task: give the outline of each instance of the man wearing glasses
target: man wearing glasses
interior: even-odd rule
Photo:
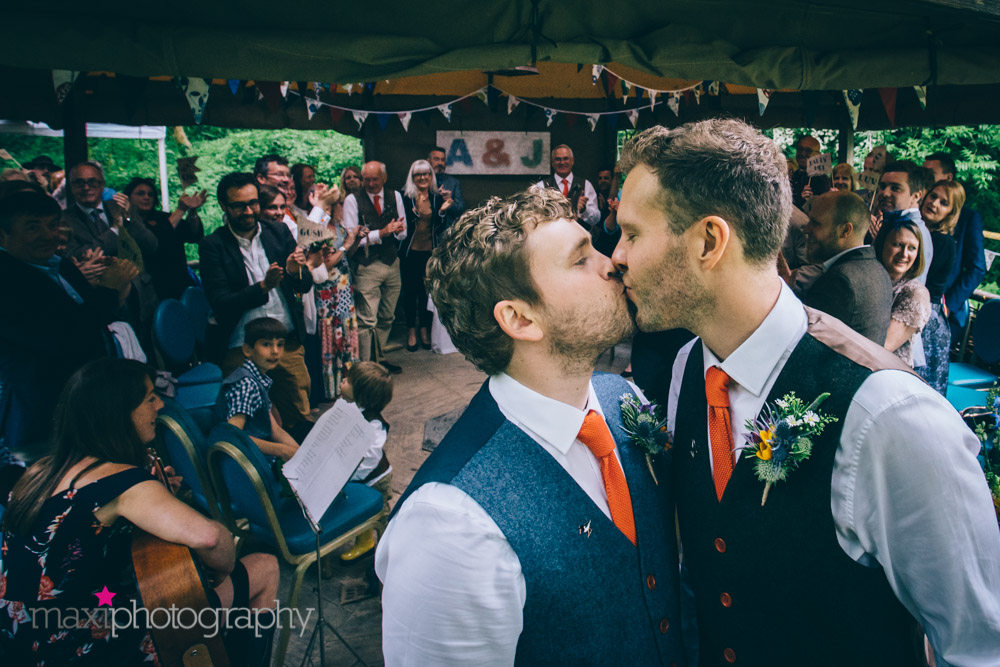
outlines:
[[[296,242],[284,225],[260,225],[259,218],[258,183],[252,174],[232,173],[221,178],[216,195],[224,214],[224,225],[199,242],[200,269],[203,286],[216,318],[213,346],[225,376],[243,363],[242,343],[244,323],[260,317],[271,317],[281,322],[289,332],[285,350],[278,367],[269,373],[274,382],[270,394],[286,430],[311,425],[308,396],[309,379],[301,341],[305,331],[302,304],[294,295],[310,291],[313,281],[302,250],[296,247]]]

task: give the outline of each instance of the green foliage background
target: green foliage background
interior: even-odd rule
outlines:
[[[290,165],[300,162],[316,165],[318,182],[339,184],[339,175],[344,166],[362,163],[361,140],[332,131],[265,130],[236,130],[224,128],[194,126],[183,128],[190,143],[190,148],[178,142],[173,133],[168,131],[166,143],[169,188],[171,201],[162,206],[164,210],[173,210],[181,191],[176,165],[176,158],[197,156],[198,184],[187,191],[208,190],[208,199],[200,211],[207,234],[222,224],[222,213],[215,196],[215,188],[222,176],[233,171],[251,172],[256,158],[273,152],[286,157]],[[159,183],[159,170],[157,142],[148,140],[90,138],[88,142],[91,159],[99,161],[105,168],[107,186],[120,191],[133,177],[148,177]],[[7,150],[22,163],[40,155],[48,155],[61,165],[63,152],[63,138],[1,134],[0,147]],[[188,245],[188,259],[197,259],[197,246]]]
[[[1000,167],[1000,125],[954,126],[939,128],[902,128],[894,130],[855,133],[855,146],[853,166],[860,173],[866,154],[875,146],[885,144],[896,159],[908,159],[922,165],[924,157],[931,153],[941,151],[949,153],[956,161],[957,177],[966,189],[967,199],[966,205],[980,212],[984,222],[984,229],[1000,233],[1000,194],[996,187],[997,172]],[[803,129],[778,129],[768,132],[791,159],[794,155],[794,146],[800,136],[811,134],[820,141],[824,152],[830,152],[836,157],[838,149],[838,132],[834,130],[814,130]],[[987,274],[980,288],[1000,294],[1000,260],[997,260]],[[986,248],[1000,253],[1000,242],[986,239]]]

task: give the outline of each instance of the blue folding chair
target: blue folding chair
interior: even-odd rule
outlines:
[[[191,286],[186,289],[181,297],[181,303],[189,312],[194,330],[195,338],[198,345],[204,345],[206,340],[206,333],[211,313],[211,308],[203,290],[201,287]]]
[[[987,301],[977,312],[972,331],[974,357],[986,364],[992,364],[1000,361],[1000,299]],[[975,364],[956,362],[949,364],[949,385],[968,388],[987,388],[997,381],[997,376]]]
[[[225,523],[226,518],[221,511],[215,490],[205,462],[208,447],[204,436],[204,432],[181,405],[169,398],[163,398],[164,406],[160,411],[157,420],[162,446],[161,454],[166,460],[183,479],[185,484],[190,490],[193,504],[196,508],[220,522]]]
[[[166,368],[175,374],[179,386],[215,383],[222,383],[222,373],[218,366],[210,363],[196,364],[195,355],[196,334],[189,312],[179,301],[172,299],[165,299],[159,305],[154,316],[152,331],[154,341]]]
[[[244,432],[227,423],[215,425],[209,435],[209,468],[224,512],[238,511],[249,520],[248,530],[251,535],[276,549],[283,559],[296,567],[287,605],[290,609],[297,606],[304,578],[308,569],[317,559],[315,536],[296,499],[281,496],[281,486],[274,477],[268,460]],[[362,483],[349,483],[319,521],[322,530],[320,548],[321,557],[345,545],[367,530],[380,531],[380,523],[386,512],[381,492]],[[279,635],[273,664],[282,665],[288,642],[290,627],[283,627]]]
[[[968,408],[985,406],[987,401],[987,394],[985,389],[981,390],[977,389],[949,384],[947,388],[946,398],[952,404],[954,408],[960,412]]]

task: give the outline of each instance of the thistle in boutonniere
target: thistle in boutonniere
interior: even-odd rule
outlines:
[[[749,432],[744,435],[748,444],[739,448],[756,457],[755,470],[758,480],[765,483],[761,506],[765,504],[772,485],[787,478],[788,474],[811,455],[813,443],[811,437],[821,434],[827,424],[838,421],[836,417],[824,414],[818,410],[819,405],[829,397],[830,393],[823,393],[807,405],[792,392],[764,407],[755,420],[747,419],[745,425]]]
[[[654,480],[658,484],[652,466],[651,457],[668,451],[671,447],[671,437],[667,429],[667,421],[660,408],[655,402],[641,403],[635,395],[630,393],[625,393],[620,398],[620,407],[624,431],[632,438],[632,443],[640,448],[644,452],[648,468]]]
[[[1000,383],[996,383],[986,394],[987,399],[986,404],[990,412],[980,416],[975,426],[975,433],[981,444],[981,449],[977,458],[983,470],[990,490],[997,519],[1000,523]]]

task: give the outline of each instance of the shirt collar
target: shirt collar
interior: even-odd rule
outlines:
[[[783,280],[777,302],[761,324],[725,361],[721,362],[707,345],[703,345],[705,371],[712,366],[718,366],[735,382],[756,396],[760,395],[769,377],[782,358],[786,357],[808,327],[808,319],[802,304]]]
[[[234,231],[229,223],[228,217],[225,217],[225,224],[236,240],[240,248],[248,249],[253,245],[254,240],[258,239],[261,232],[261,225],[259,221],[257,224],[257,230],[251,238],[247,239],[239,235]]]
[[[248,357],[244,362],[244,366],[254,380],[260,384],[266,389],[269,389],[273,383],[273,379],[261,372],[254,362]]]
[[[855,246],[839,253],[830,258],[823,263],[823,269],[824,271],[828,270],[831,266],[843,256],[848,253],[859,248],[869,247],[865,244]]]
[[[572,172],[564,177],[554,173],[555,179],[557,184],[561,185],[563,180],[565,179],[570,187],[574,184],[574,176]]]
[[[570,405],[543,395],[523,385],[505,373],[500,373],[490,377],[489,386],[491,394],[506,415],[516,415],[517,425],[522,426],[535,433],[564,455],[576,439],[585,417],[592,408],[603,416],[603,412],[592,385],[590,382],[587,407],[582,411]]]
[[[97,210],[104,214],[103,203],[99,203],[95,208],[87,207],[77,202],[76,204],[78,208],[82,211],[89,217],[90,217],[93,210]]]
[[[366,195],[367,195],[372,203],[374,203],[374,196],[380,196],[383,202],[385,201],[384,188],[378,192],[373,194],[369,193],[365,190]]]

